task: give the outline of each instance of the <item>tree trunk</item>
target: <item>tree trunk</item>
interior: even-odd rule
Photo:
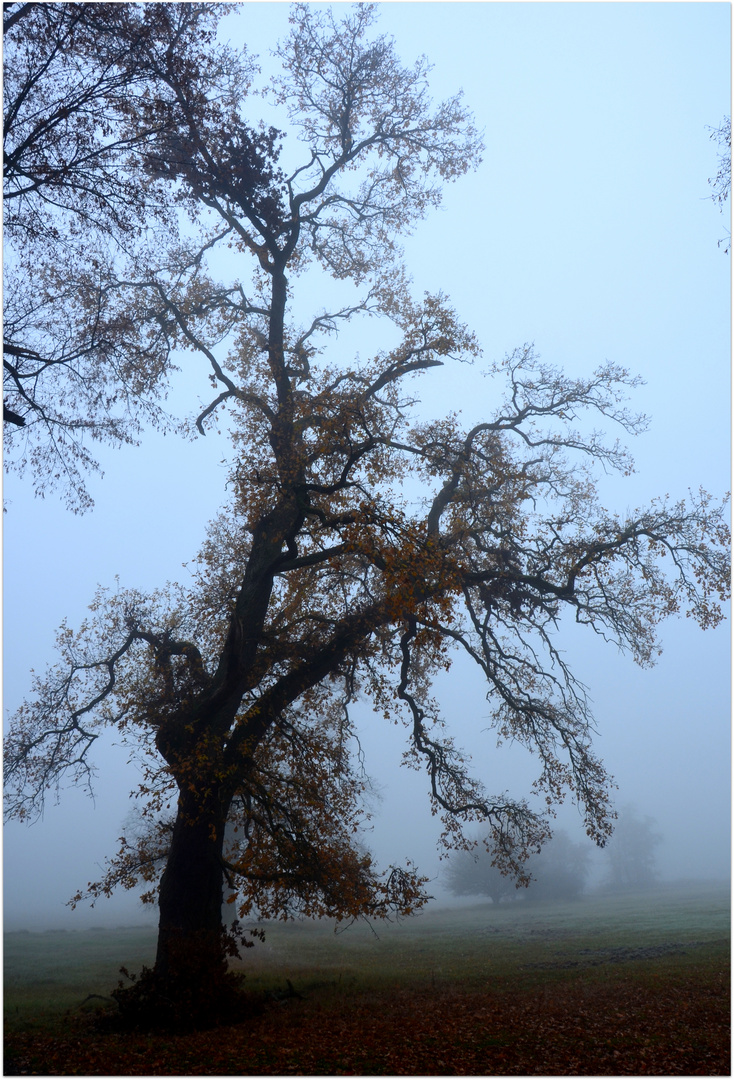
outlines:
[[[196,797],[181,795],[166,866],[162,876],[159,895],[159,928],[155,970],[156,976],[173,985],[179,981],[182,985],[201,984],[223,977],[227,965],[222,929],[223,878],[222,857],[226,813],[215,798],[209,798],[204,808]]]
[[[252,1003],[242,989],[242,975],[228,971],[228,958],[234,938],[227,939],[222,923],[223,877],[222,856],[227,807],[216,791],[203,800],[192,793],[181,794],[166,867],[161,879],[159,898],[159,929],[156,959],[153,970],[144,970],[129,988],[120,987],[112,993],[120,1008],[123,1025],[137,1029],[184,1031],[240,1021],[252,1011]]]

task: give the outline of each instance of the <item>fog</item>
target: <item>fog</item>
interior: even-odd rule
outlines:
[[[545,361],[586,373],[608,359],[646,379],[631,404],[653,418],[649,431],[634,441],[635,475],[600,479],[604,505],[621,513],[666,493],[677,499],[701,485],[718,497],[730,488],[729,258],[717,244],[729,225],[708,197],[718,158],[709,133],[729,110],[729,6],[722,4],[381,4],[380,32],[392,33],[405,63],[424,52],[435,64],[430,83],[436,100],[462,87],[488,147],[482,167],[447,190],[444,206],[419,225],[405,246],[416,292],[444,290],[482,343],[485,365],[531,340]],[[180,577],[224,496],[224,446],[213,435],[190,443],[149,432],[140,448],[101,452],[105,478],[89,482],[97,506],[84,517],[73,517],[58,498],[34,499],[29,484],[10,474],[5,483],[4,557],[4,704],[9,715],[30,689],[30,673],[53,661],[54,632],[64,618],[77,627],[98,584],[153,588]],[[589,687],[598,733],[595,745],[618,784],[614,801],[655,819],[663,840],[657,852],[661,880],[728,878],[730,850],[730,647],[728,622],[705,634],[684,619],[661,626],[663,654],[654,670],[644,671],[589,632],[566,626],[561,643],[577,676]],[[65,901],[99,874],[105,856],[114,853],[135,779],[121,747],[100,739],[95,802],[79,790],[65,790],[32,828],[9,823],[4,832],[4,900],[6,929],[125,924],[155,918],[129,894],[70,911]],[[367,768],[375,780],[374,815],[364,839],[383,866],[410,858],[428,875],[436,904],[449,902],[435,845],[440,826],[430,813],[425,775],[399,767],[407,732],[362,707],[358,717]],[[490,791],[526,795],[540,768],[523,750],[497,744],[478,674],[460,664],[436,685],[450,727]],[[461,407],[467,421],[492,408],[500,390],[474,369],[442,370],[422,383],[426,415]],[[274,66],[267,52],[286,28],[288,5],[251,3],[225,22],[226,35],[259,53],[266,73]],[[171,397],[173,407],[192,410],[206,389],[194,365],[186,364]],[[578,840],[583,836],[578,810],[569,803],[559,811],[558,824]],[[367,336],[357,346],[364,359],[372,344]]]

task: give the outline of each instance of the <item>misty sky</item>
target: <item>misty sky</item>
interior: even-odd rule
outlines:
[[[631,478],[605,478],[601,485],[605,505],[621,514],[665,493],[678,498],[701,485],[719,497],[729,488],[730,259],[717,244],[729,224],[708,197],[718,155],[709,135],[730,109],[730,6],[725,3],[382,3],[379,30],[393,35],[406,64],[424,52],[434,64],[430,85],[436,100],[463,89],[487,144],[482,167],[447,190],[443,207],[419,225],[405,246],[416,292],[444,290],[481,342],[486,365],[530,341],[545,361],[586,374],[608,359],[646,379],[632,405],[652,417],[651,429],[632,446],[639,470]],[[34,501],[29,485],[10,475],[5,484],[4,689],[6,713],[12,713],[29,689],[31,667],[40,673],[53,658],[54,633],[64,617],[76,628],[97,585],[154,588],[185,573],[181,565],[194,557],[224,493],[226,447],[213,435],[188,443],[151,433],[140,448],[101,452],[105,478],[89,482],[97,506],[91,514],[74,518],[53,495]],[[665,653],[654,671],[643,671],[592,635],[570,628],[565,644],[576,673],[590,689],[599,733],[596,746],[619,785],[617,800],[656,818],[665,839],[658,858],[666,876],[725,876],[729,866],[730,786],[729,626],[704,634],[685,620],[660,628]],[[100,748],[96,802],[71,789],[34,827],[6,826],[4,852],[6,927],[128,922],[141,916],[136,900],[124,897],[72,915],[63,904],[76,889],[96,877],[121,832],[135,776],[110,737]],[[363,747],[381,793],[368,842],[383,865],[412,857],[431,876],[440,873],[424,775],[398,768],[406,733],[363,710]],[[463,667],[440,683],[440,695],[460,743],[470,749],[488,789],[522,795],[536,774],[531,761],[510,746],[497,750],[480,681]],[[467,424],[490,412],[503,388],[482,377],[477,369],[444,370],[421,383],[426,415],[462,408]],[[260,55],[265,76],[276,68],[268,50],[287,29],[288,4],[252,2],[223,22],[222,35]],[[207,373],[188,365],[170,401],[195,412]],[[569,807],[559,821],[580,839],[579,815]],[[372,345],[367,334],[356,345],[365,359]],[[249,120],[257,120],[263,105],[253,98]]]

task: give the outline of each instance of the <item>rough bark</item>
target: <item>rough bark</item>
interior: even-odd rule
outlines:
[[[199,807],[195,798],[182,795],[172,836],[169,857],[161,880],[159,898],[159,931],[155,967],[156,974],[166,980],[189,982],[226,970],[221,918],[223,895],[222,849],[226,816],[221,807]]]
[[[223,879],[223,843],[228,804],[218,791],[208,793],[205,800],[198,798],[195,790],[181,794],[169,852],[159,891],[159,928],[156,958],[153,969],[144,969],[139,976],[131,976],[132,984],[112,992],[121,1011],[115,1022],[132,1029],[185,1031],[193,1027],[211,1027],[241,1021],[253,1010],[253,1001],[242,990],[242,976],[228,970],[228,959],[235,941],[232,931],[226,932],[222,923]]]

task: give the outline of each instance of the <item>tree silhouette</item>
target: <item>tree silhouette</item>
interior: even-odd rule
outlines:
[[[656,823],[652,817],[641,817],[633,806],[627,805],[620,811],[613,838],[606,851],[608,871],[602,885],[613,891],[627,891],[651,888],[657,879],[655,848],[662,842],[662,835],[656,830]]]
[[[532,856],[528,862],[528,868],[532,876],[527,896],[530,901],[560,900],[565,901],[578,899],[584,891],[590,867],[590,852],[587,846],[573,842],[564,830],[556,830],[551,839],[538,854]]]
[[[534,901],[576,899],[583,892],[588,874],[590,855],[588,848],[581,844],[572,842],[565,830],[555,830],[552,837],[539,852],[531,855],[526,863],[527,879],[527,890],[518,891],[515,882],[493,863],[490,851],[480,843],[475,851],[463,849],[451,854],[445,874],[446,884],[453,894],[459,896],[489,896],[493,903],[516,898]]]
[[[493,863],[487,848],[477,846],[475,850],[463,849],[452,852],[444,872],[444,880],[450,891],[457,896],[488,896],[495,905],[517,895],[516,883]]]
[[[168,51],[157,58],[154,77],[170,91],[162,135],[144,159],[150,177],[206,210],[209,245],[195,268],[186,256],[180,276],[146,271],[136,281],[138,305],[155,298],[171,340],[192,350],[207,368],[214,390],[195,418],[199,431],[226,424],[232,440],[228,503],[212,524],[189,583],[146,594],[130,589],[98,593],[86,624],[59,632],[60,663],[43,677],[11,723],[4,747],[8,813],[32,820],[62,778],[91,782],[91,750],[103,726],[116,728],[144,771],[138,790],[147,827],[126,838],[92,895],[143,882],[161,912],[155,968],[127,998],[136,1016],[174,1002],[176,1016],[221,1015],[230,990],[225,968],[232,941],[221,929],[222,898],[266,915],[315,914],[346,918],[414,911],[425,900],[423,881],[411,866],[380,873],[357,843],[365,779],[356,748],[352,704],[367,699],[385,720],[405,720],[409,763],[425,771],[431,807],[444,820],[444,844],[461,847],[463,824],[480,823],[498,867],[522,878],[525,859],[548,837],[551,807],[569,788],[583,809],[588,835],[603,845],[612,831],[605,770],[592,751],[589,702],[556,643],[565,613],[649,665],[656,655],[655,624],[683,608],[704,627],[716,625],[729,582],[728,535],[722,510],[702,491],[685,503],[660,502],[622,518],[598,506],[593,463],[626,472],[631,462],[624,448],[576,425],[589,413],[634,434],[645,425],[622,404],[635,379],[612,363],[579,380],[566,377],[524,345],[490,369],[494,388],[486,419],[465,431],[455,415],[416,421],[417,380],[436,369],[476,357],[478,344],[440,293],[413,298],[402,270],[398,239],[440,201],[442,187],[478,163],[481,145],[460,96],[434,107],[428,97],[425,60],[404,68],[389,39],[371,34],[376,9],[362,3],[337,20],[333,12],[298,4],[279,54],[284,70],[271,91],[304,150],[301,165],[281,165],[280,137],[270,129],[242,132],[243,70],[232,64],[214,102],[201,97]],[[430,679],[461,651],[482,670],[497,732],[534,750],[540,763],[535,789],[547,810],[485,790],[444,728]],[[346,323],[378,313],[390,328],[392,343],[368,359],[350,359],[337,334]],[[305,318],[296,305],[302,275],[319,271],[338,282],[340,301]],[[249,283],[218,284],[211,271],[224,250],[252,273]],[[146,131],[159,105],[143,100],[136,121]]]

